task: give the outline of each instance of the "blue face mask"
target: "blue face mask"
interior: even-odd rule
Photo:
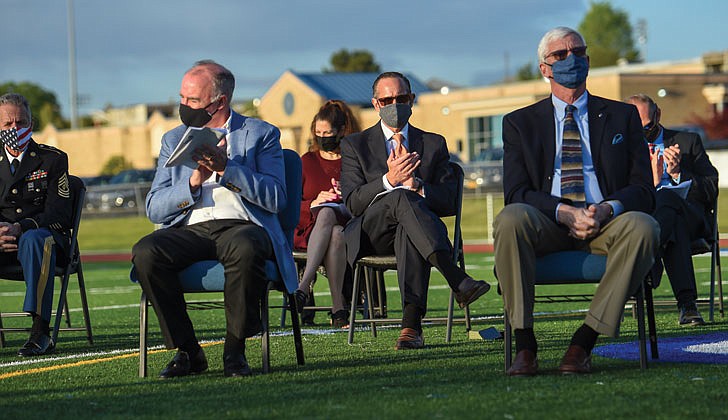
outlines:
[[[553,80],[560,85],[570,89],[573,89],[581,85],[586,79],[588,74],[589,66],[586,56],[580,57],[573,54],[569,54],[566,59],[554,62],[551,66],[553,74]]]

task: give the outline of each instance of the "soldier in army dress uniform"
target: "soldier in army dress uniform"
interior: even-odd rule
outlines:
[[[33,321],[30,337],[18,352],[19,356],[35,356],[49,353],[54,350],[49,328],[53,301],[53,268],[65,254],[63,250],[70,246],[70,229],[72,225],[72,201],[70,195],[68,176],[68,159],[65,153],[53,147],[36,143],[32,138],[31,112],[27,101],[23,96],[13,93],[0,95],[0,138],[3,150],[0,155],[0,265],[21,264],[26,285],[26,293],[23,310],[31,314]]]

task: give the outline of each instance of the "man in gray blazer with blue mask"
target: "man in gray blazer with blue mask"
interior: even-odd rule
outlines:
[[[637,290],[651,266],[658,243],[659,226],[650,216],[655,204],[647,147],[643,137],[639,114],[634,106],[591,95],[585,90],[589,64],[586,42],[579,33],[570,28],[558,27],[544,34],[538,48],[541,74],[550,81],[552,96],[505,116],[503,121],[505,206],[494,222],[495,264],[505,308],[514,329],[517,355],[507,374],[514,376],[531,376],[538,373],[537,346],[533,325],[535,258],[557,251],[580,250],[608,256],[606,270],[596,290],[584,323],[575,333],[559,367],[562,374],[591,372],[591,352],[598,335],[617,336],[626,299]]]
[[[184,123],[163,135],[157,171],[146,201],[147,216],[162,228],[141,239],[133,248],[133,259],[141,286],[148,295],[157,314],[167,348],[178,348],[177,354],[159,376],[165,378],[200,373],[208,368],[207,360],[199,344],[185,306],[184,298],[176,273],[195,262],[202,260],[219,260],[225,268],[225,311],[227,328],[223,356],[224,376],[247,376],[252,373],[245,357],[245,339],[261,331],[259,301],[266,288],[264,261],[274,257],[288,289],[296,290],[297,278],[291,251],[276,215],[286,204],[284,164],[279,129],[265,122],[238,114],[230,108],[235,81],[232,73],[221,65],[209,60],[197,62],[183,77],[180,92],[180,118]],[[189,127],[207,127],[221,131],[224,135],[217,146],[201,146],[193,152],[193,167],[183,165],[166,167],[165,163]]]

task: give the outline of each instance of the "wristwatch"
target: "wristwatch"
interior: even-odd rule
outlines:
[[[415,188],[413,188],[414,191],[419,194],[422,189],[423,189],[424,185],[424,184],[421,178],[415,177],[414,180],[415,184]]]

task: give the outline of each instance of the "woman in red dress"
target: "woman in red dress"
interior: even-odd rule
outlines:
[[[332,301],[332,326],[339,328],[348,326],[348,312],[345,308],[343,288],[346,271],[346,256],[343,229],[350,216],[343,203],[339,186],[339,181],[341,169],[340,140],[347,135],[360,131],[359,125],[348,106],[342,101],[330,100],[325,103],[314,117],[311,125],[312,143],[310,151],[302,156],[303,185],[300,219],[294,235],[294,249],[307,251],[307,263],[301,280],[295,293],[298,309],[302,309],[312,289],[319,266],[324,265],[329,283]]]

